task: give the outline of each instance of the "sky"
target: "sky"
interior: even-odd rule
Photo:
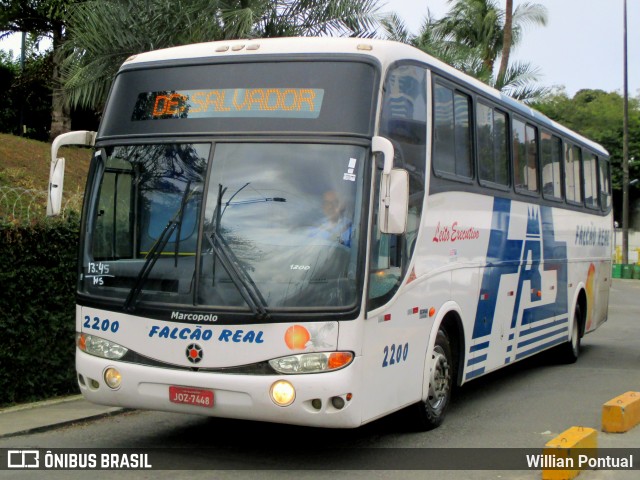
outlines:
[[[539,68],[539,83],[544,86],[564,86],[571,97],[580,89],[589,88],[623,92],[623,0],[528,0],[544,5],[548,13],[548,23],[546,27],[530,26],[525,30],[521,43],[512,54],[512,60],[527,62]],[[443,17],[449,9],[448,0],[381,0],[383,12],[397,12],[412,33],[417,33],[428,9],[436,19]],[[628,75],[629,95],[640,96],[640,1],[628,0]],[[0,41],[0,48],[4,50],[13,49],[17,56],[20,46],[20,35],[14,34],[8,40]],[[515,7],[527,0],[514,0]],[[504,8],[504,0],[495,0]]]

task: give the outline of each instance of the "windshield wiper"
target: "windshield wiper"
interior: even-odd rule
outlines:
[[[253,313],[260,320],[269,318],[266,301],[254,281],[239,261],[226,241],[219,232],[219,227],[224,210],[221,209],[221,202],[222,196],[227,189],[220,185],[216,204],[216,208],[214,212],[215,224],[213,232],[209,234],[208,238],[211,243],[214,254],[220,261],[222,265],[243,298]],[[215,258],[213,264],[213,277],[215,281]],[[230,202],[231,198],[225,205],[225,210]],[[247,183],[240,190],[248,185]]]
[[[148,253],[147,253],[145,261],[141,269],[136,278],[134,286],[130,291],[123,305],[124,310],[129,311],[133,311],[135,307],[134,302],[140,294],[145,283],[151,271],[160,257],[173,233],[178,229],[178,235],[180,235],[180,230],[186,205],[197,189],[189,190],[191,182],[189,180],[181,200],[181,205],[174,215],[164,228],[161,234]],[[179,237],[176,241],[175,258],[175,265],[177,268],[177,258],[179,242]]]
[[[254,314],[260,320],[268,319],[269,315],[267,308],[266,302],[257,286],[253,280],[243,267],[224,239],[216,230],[209,235],[209,239],[212,244],[212,249],[243,298]]]

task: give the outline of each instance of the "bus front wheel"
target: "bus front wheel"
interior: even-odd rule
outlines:
[[[415,426],[422,430],[430,430],[441,425],[444,420],[451,398],[453,377],[453,366],[451,348],[448,336],[444,330],[440,329],[437,334],[436,340],[431,359],[431,363],[428,394],[426,399],[419,402],[413,406],[414,412],[413,418],[416,423]]]

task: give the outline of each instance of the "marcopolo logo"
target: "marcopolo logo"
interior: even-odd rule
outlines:
[[[218,316],[214,314],[191,313],[187,313],[176,311],[172,311],[171,316],[171,320],[182,320],[198,322],[218,322]]]

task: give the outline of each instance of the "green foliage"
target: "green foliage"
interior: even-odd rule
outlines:
[[[77,273],[77,250],[79,230],[79,222],[77,215],[65,220],[48,220],[30,225],[0,224],[0,308],[2,315],[0,322],[0,406],[43,399],[77,392],[74,362],[75,300],[75,285]]]
[[[427,9],[427,15],[418,34],[414,36],[407,32],[401,20],[394,14],[381,21],[388,38],[410,44],[499,90],[515,98],[525,101],[529,101],[545,94],[547,89],[537,86],[538,69],[527,63],[508,64],[504,79],[498,80],[494,72],[496,60],[501,55],[503,43],[505,12],[496,0],[451,0],[451,9],[442,19],[435,19]],[[546,10],[542,5],[525,2],[517,7],[513,13],[513,28],[512,49],[521,41],[524,28],[530,25],[546,25]]]
[[[0,106],[0,132],[10,132],[18,124],[17,111],[14,105],[15,99],[13,95],[8,94],[19,71],[19,64],[18,60],[13,58],[12,52],[8,52],[0,51],[0,95],[5,99]]]
[[[620,93],[614,92],[605,92],[601,90],[584,89],[577,92],[573,98],[569,97],[565,91],[561,89],[547,95],[531,106],[561,124],[600,144],[609,152],[612,166],[611,170],[613,194],[614,213],[617,221],[621,222],[620,213],[622,209],[622,168],[623,146],[623,99]],[[629,101],[629,149],[631,158],[635,152],[640,152],[640,100],[632,97]],[[631,179],[640,178],[640,161],[632,162],[630,157],[629,175]],[[630,186],[631,205],[640,195],[640,189],[638,184]]]
[[[163,0],[146,0],[143,7],[138,0],[90,0],[74,4],[66,18],[69,26],[69,39],[65,44],[65,59],[62,72],[64,87],[72,106],[99,108],[103,106],[112,81],[119,67],[129,56],[146,51],[188,44],[225,39],[294,36],[343,35],[372,36],[374,30],[378,0],[283,0],[276,2],[269,0],[193,0],[174,2]]]
[[[26,127],[25,137],[41,140],[47,140],[51,117],[50,107],[52,90],[51,85],[51,52],[40,52],[38,48],[38,38],[33,35],[28,35],[25,49],[26,55],[23,71],[19,60],[4,52],[0,52],[0,94],[5,100],[0,107],[0,133],[6,133],[19,134],[20,112],[22,108],[23,123]]]
[[[592,140],[604,146],[610,153],[612,164],[612,183],[614,190],[621,190],[622,172],[621,168],[622,156],[623,118],[623,99],[620,93],[614,92],[605,92],[601,90],[585,89],[578,91],[572,99],[562,90],[553,92],[531,106],[554,120]],[[636,98],[631,98],[629,102],[629,152],[640,152],[640,101]],[[640,162],[630,165],[630,178],[640,178]],[[631,190],[637,190],[634,185]]]

